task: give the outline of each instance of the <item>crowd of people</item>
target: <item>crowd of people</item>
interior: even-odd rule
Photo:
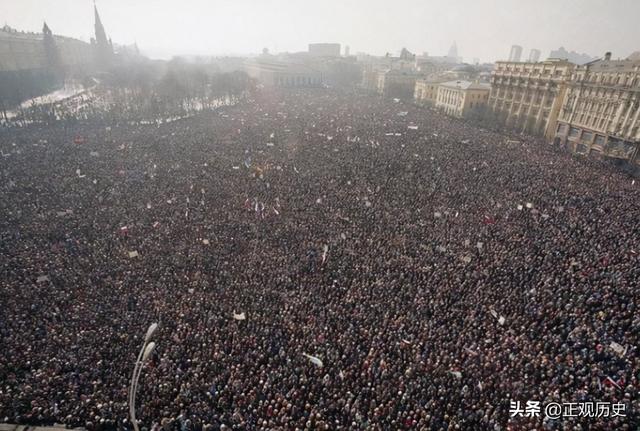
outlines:
[[[403,102],[325,89],[302,89],[276,93],[266,91],[239,103],[177,121],[143,125],[97,119],[65,120],[0,131],[0,214],[0,421],[27,424],[61,424],[93,430],[132,429],[126,404],[131,374],[148,325],[157,321],[156,347],[142,373],[137,399],[137,417],[146,430],[635,430],[639,426],[640,340],[639,286],[640,274],[640,184],[609,165],[563,152],[537,139],[494,132]],[[607,402],[625,407],[619,415],[552,418],[512,414],[512,402]]]

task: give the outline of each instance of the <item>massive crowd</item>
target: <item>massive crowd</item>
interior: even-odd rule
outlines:
[[[638,309],[640,270],[640,184],[602,162],[577,158],[535,139],[495,133],[408,103],[318,89],[262,94],[233,106],[164,124],[135,125],[101,119],[65,120],[0,131],[0,284],[0,421],[33,424],[61,423],[95,430],[131,429],[126,398],[134,362],[148,325],[158,321],[157,347],[141,375],[137,413],[142,427],[149,430],[635,430],[639,426],[640,316]],[[541,404],[598,401],[624,406],[622,415],[594,418],[513,415],[512,403],[538,400]]]

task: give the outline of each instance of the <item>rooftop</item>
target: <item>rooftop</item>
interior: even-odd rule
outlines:
[[[640,70],[640,59],[626,58],[628,59],[620,59],[614,60],[600,59],[578,67],[579,70],[589,70],[593,72],[632,72]]]
[[[466,90],[490,90],[491,88],[489,84],[472,82],[463,80],[456,81],[450,81],[439,84],[444,87]]]

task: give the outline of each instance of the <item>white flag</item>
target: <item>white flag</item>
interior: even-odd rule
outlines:
[[[312,363],[320,368],[324,367],[323,366],[323,363],[321,359],[317,357],[304,353],[303,354],[304,356],[309,359],[311,363]]]
[[[237,314],[234,311],[233,315],[233,319],[241,321],[246,320],[246,314],[244,312]]]

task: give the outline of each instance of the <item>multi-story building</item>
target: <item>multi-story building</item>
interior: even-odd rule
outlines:
[[[31,33],[17,31],[6,25],[0,29],[0,89],[0,109],[4,110],[27,99],[44,94],[62,85],[64,78],[82,77],[89,72],[108,70],[116,59],[110,39],[108,39],[96,8],[94,6],[95,28],[95,39],[90,43],[79,40],[54,34],[45,22],[42,33]]]
[[[416,56],[414,68],[418,72],[425,76],[429,75],[438,74],[452,69],[458,65],[448,57],[444,56],[434,57],[435,56],[430,56],[425,53],[421,56]]]
[[[47,55],[45,41],[46,33],[29,33],[16,31],[5,25],[0,31],[0,72],[17,72],[47,68]],[[91,62],[93,58],[92,48],[90,44],[76,39],[50,34],[55,44],[55,48],[59,51],[60,59],[67,68],[75,68]],[[44,29],[49,30],[45,22]]]
[[[361,88],[368,92],[377,92],[377,87],[378,75],[379,69],[375,65],[371,64],[363,65],[362,71]]]
[[[441,79],[422,78],[416,80],[414,92],[414,99],[417,103],[429,106],[435,106],[437,98],[438,90],[439,85],[445,80]]]
[[[460,118],[468,116],[472,111],[482,109],[487,103],[490,91],[490,85],[482,83],[475,83],[468,81],[450,81],[439,84],[437,93],[435,106],[447,114]]]
[[[311,64],[295,59],[278,58],[274,56],[264,55],[263,56],[247,60],[245,65],[245,69],[249,76],[253,77],[266,87],[317,87],[324,85],[324,80],[322,72]]]
[[[549,58],[556,58],[565,59],[568,61],[577,65],[582,65],[592,61],[598,60],[598,58],[590,55],[586,53],[579,53],[575,51],[568,51],[563,47],[558,48],[560,49],[550,51]]]
[[[530,50],[529,58],[528,61],[534,63],[539,61],[540,60],[541,52],[539,49],[536,49],[534,48]]]
[[[62,85],[65,76],[81,76],[90,66],[94,60],[92,45],[75,39],[54,35],[45,23],[43,27],[43,33],[31,33],[19,32],[7,26],[0,28],[0,115],[6,116],[6,110],[21,103],[25,100],[47,93]]]
[[[377,92],[386,97],[390,97],[402,99],[412,99],[414,95],[414,89],[418,76],[414,71],[408,70],[403,70],[391,69],[393,70],[381,71],[377,73]]]
[[[576,66],[566,60],[552,59],[541,62],[532,63],[526,62],[497,62],[491,75],[491,93],[489,99],[489,107],[493,112],[497,121],[514,130],[535,135],[542,135],[551,140],[555,134],[555,125],[566,88],[566,84]]]
[[[462,58],[458,55],[458,50],[456,42],[454,41],[448,52],[447,58],[449,59],[449,62],[456,63],[460,63],[462,62]]]
[[[611,60],[611,54],[607,53],[603,59],[594,61],[578,67],[573,71],[559,116],[555,134],[554,142],[579,153],[627,160],[639,164],[640,130],[640,59]]]
[[[509,61],[514,62],[519,62],[521,58],[523,48],[522,47],[522,46],[517,45],[513,45],[511,48],[509,57]]]
[[[387,96],[401,98],[409,99],[413,98],[415,82],[418,77],[418,72],[415,65],[415,56],[404,49],[400,57],[395,57],[388,55],[381,57],[375,57],[371,56],[363,57],[357,62],[362,64],[362,74],[361,87],[369,92],[373,92]]]

